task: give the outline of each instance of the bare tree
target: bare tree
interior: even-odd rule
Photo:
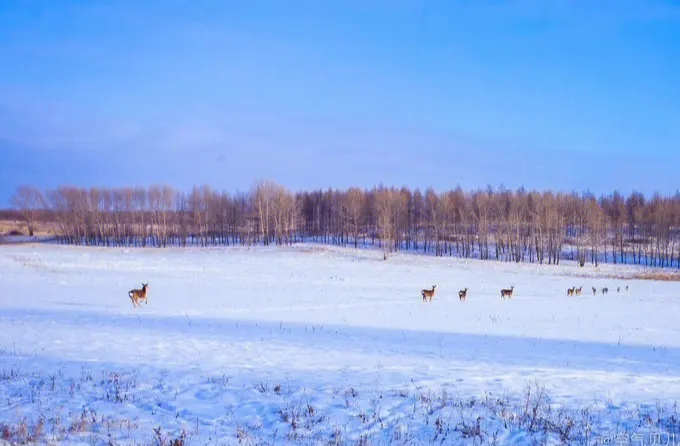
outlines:
[[[24,220],[27,225],[29,236],[33,237],[35,230],[35,223],[38,211],[44,206],[44,201],[42,192],[35,187],[23,185],[18,187],[14,194],[10,197],[10,203],[15,209],[20,210]]]
[[[375,190],[375,209],[377,216],[377,221],[379,234],[383,251],[383,259],[387,260],[388,254],[398,247],[399,235],[399,228],[400,220],[403,215],[406,205],[404,197],[400,192],[392,188],[386,188],[381,186]]]
[[[343,205],[343,209],[346,215],[349,226],[350,224],[353,242],[355,249],[358,245],[359,236],[360,230],[360,226],[362,223],[361,216],[364,205],[364,194],[359,188],[350,188],[344,196]]]

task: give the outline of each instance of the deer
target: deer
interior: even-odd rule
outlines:
[[[629,291],[629,287],[627,284],[625,287],[625,291],[628,292]]]
[[[463,301],[467,299],[466,298],[468,288],[466,288],[464,289],[459,291],[459,300]]]
[[[598,290],[594,287],[592,287],[593,295],[596,295],[597,291]]]
[[[617,287],[617,293],[620,293],[621,288],[619,287]]]
[[[510,286],[512,287],[509,289],[501,289],[501,296],[504,300],[506,297],[511,298],[514,290],[514,286]]]
[[[423,302],[425,302],[429,299],[430,303],[432,300],[433,295],[434,297],[436,285],[433,285],[431,290],[425,289],[421,290],[421,294],[423,299]]]
[[[605,287],[603,288],[602,289],[602,293],[603,295],[608,293],[608,289],[609,288]]]
[[[573,288],[568,288],[567,291],[567,296],[573,296],[575,291],[575,287],[571,287]]]
[[[141,306],[139,302],[140,300],[144,300],[146,305],[148,303],[146,294],[147,296],[148,283],[142,283],[142,289],[134,289],[130,290],[128,294],[133,304],[133,307]]]
[[[578,287],[580,288],[575,288],[575,293],[576,295],[580,295],[582,291],[583,287],[583,286]]]

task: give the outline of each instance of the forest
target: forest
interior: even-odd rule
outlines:
[[[662,267],[680,267],[680,192],[670,196],[655,194],[651,198],[635,191],[626,197],[618,192],[598,197],[588,193],[562,193],[488,187],[484,189],[465,191],[460,188],[442,191],[377,186],[370,189],[351,188],[294,192],[271,181],[261,181],[245,192],[229,193],[206,186],[195,186],[189,193],[165,186],[105,188],[65,186],[44,190],[29,186],[19,186],[9,202],[33,234],[36,223],[47,227],[58,243],[101,246],[134,246],[143,247],[288,244],[310,242],[356,247],[380,247],[385,259],[398,250],[418,251],[434,255],[559,265],[562,259],[575,260],[580,264],[625,263]]]

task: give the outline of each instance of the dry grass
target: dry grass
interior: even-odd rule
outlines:
[[[627,280],[644,280],[667,281],[680,281],[680,271],[664,269],[665,270],[654,270],[635,272],[628,274],[613,274],[606,277]]]
[[[304,253],[318,253],[327,252],[329,248],[318,246],[308,246],[310,247],[305,247],[300,249],[299,252]]]
[[[190,428],[188,423],[175,421],[180,415],[179,407],[174,419],[159,420],[155,426],[139,421],[149,413],[119,418],[113,409],[120,405],[137,407],[140,401],[163,401],[166,384],[138,383],[136,372],[101,372],[100,378],[83,369],[79,376],[28,374],[17,371],[0,369],[0,393],[6,396],[0,404],[9,416],[0,422],[0,444],[69,444],[75,442],[94,444],[155,444],[159,446],[179,446],[231,439],[230,444],[253,445],[296,444],[361,445],[406,444],[452,444],[497,445],[520,439],[527,444],[567,444],[571,445],[614,444],[615,435],[644,435],[647,440],[655,434],[667,439],[680,433],[680,417],[678,405],[660,405],[623,411],[587,407],[569,410],[552,401],[543,386],[535,382],[528,383],[524,393],[513,398],[503,396],[459,397],[443,389],[423,387],[414,383],[387,395],[378,390],[358,392],[352,387],[334,389],[333,394],[346,399],[345,405],[320,393],[319,398],[307,388],[300,389],[262,384],[263,392],[248,393],[252,399],[243,401],[261,409],[254,418],[226,417],[209,432],[201,432],[199,418],[195,420],[196,430]],[[53,406],[53,398],[81,406],[88,401],[90,408],[69,412]],[[239,391],[223,377],[210,379],[209,384],[218,385],[223,392]],[[18,404],[35,417],[11,416]],[[268,427],[258,421],[275,415]],[[139,394],[148,391],[161,393],[154,396]],[[338,418],[347,422],[338,426]]]
[[[668,268],[656,268],[650,267],[647,269],[633,270],[629,272],[598,272],[594,271],[590,272],[563,272],[563,276],[580,278],[585,279],[615,279],[624,281],[629,280],[642,280],[665,281],[680,281],[680,270]],[[631,265],[627,265],[633,269],[637,266]],[[584,286],[584,292],[586,291]]]

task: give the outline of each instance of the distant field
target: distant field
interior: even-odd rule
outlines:
[[[608,265],[584,269],[566,261],[558,267],[397,254],[383,262],[381,252],[302,245],[285,248],[131,249],[84,248],[49,245],[0,246],[0,424],[0,436],[58,442],[145,444],[183,438],[189,444],[337,443],[406,444],[591,444],[603,436],[680,432],[673,402],[680,398],[680,282],[639,279],[652,270]],[[126,292],[149,281],[148,305],[135,310]],[[422,303],[420,289],[438,285],[432,303]],[[501,300],[500,289],[515,286],[512,299]],[[567,297],[566,289],[583,285],[582,295]],[[458,290],[469,288],[466,302],[458,300]]]
[[[14,231],[20,232],[22,233],[27,232],[25,223],[19,221],[13,220],[4,220],[0,219],[0,234],[8,234]]]
[[[8,219],[0,218],[0,235],[6,235],[15,232],[19,233],[23,235],[28,235],[28,231],[26,223],[20,220]],[[39,223],[36,225],[35,236],[43,236],[52,235],[48,224],[43,223]]]

